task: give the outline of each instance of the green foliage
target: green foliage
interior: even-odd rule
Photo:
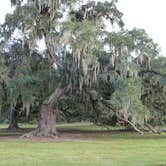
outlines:
[[[63,119],[64,120],[68,122],[79,122],[83,120],[85,121],[88,120],[89,116],[88,118],[88,113],[85,113],[85,108],[83,104],[76,99],[76,97],[71,95],[72,96],[68,96],[62,99],[59,103],[59,108],[61,112],[60,115]]]
[[[158,46],[157,44],[153,42],[153,41],[143,29],[138,29],[134,28],[133,30],[122,30],[118,32],[112,32],[108,34],[105,40],[105,42],[109,44],[112,48],[114,46],[118,49],[120,49],[126,46],[129,50],[129,52],[134,51],[139,52],[142,54],[146,54],[152,58],[156,57],[157,56],[159,51]]]
[[[122,79],[124,80],[119,80],[116,82],[115,83],[115,91],[112,96],[111,99],[112,103],[120,114],[127,120],[129,120],[138,125],[143,125],[147,118],[149,113],[148,109],[145,107],[141,101],[141,89],[142,85],[141,84],[141,80],[137,79],[125,79],[127,80]]]
[[[144,76],[143,83],[144,87],[142,95],[142,102],[148,107],[150,111],[150,115],[149,120],[151,124],[156,125],[164,125],[166,122],[166,114],[165,116],[166,110],[166,95],[164,82],[163,85],[161,81],[164,77],[157,75],[149,74],[148,76],[146,75]]]
[[[12,4],[16,7],[13,13],[6,16],[5,24],[2,25],[2,35],[6,40],[11,38],[13,33],[17,30],[21,31],[25,39],[9,48],[10,52],[6,58],[8,61],[7,67],[9,71],[7,83],[10,103],[15,103],[18,96],[21,94],[25,103],[31,104],[37,102],[41,104],[43,100],[47,98],[60,82],[62,88],[71,85],[71,93],[60,101],[59,106],[63,111],[65,118],[69,121],[87,119],[97,123],[97,122],[115,125],[118,119],[118,114],[123,118],[137,126],[143,126],[146,121],[151,122],[154,118],[160,119],[158,110],[162,111],[165,110],[165,93],[164,89],[165,79],[165,70],[158,65],[165,66],[165,58],[155,58],[158,54],[158,47],[143,29],[139,29],[135,28],[131,30],[122,29],[124,25],[122,18],[122,14],[116,6],[117,0],[113,0],[110,2],[89,2],[84,5],[80,5],[76,11],[70,11],[74,1],[54,1],[38,0],[34,1],[30,0],[24,3],[19,0],[12,0]],[[38,39],[44,39],[47,49],[46,57],[40,55],[32,51],[35,46]],[[120,30],[116,32],[107,32],[104,26],[104,19],[108,20],[113,24],[117,24]],[[155,83],[156,77],[153,80],[149,72],[157,73],[152,68],[156,66],[158,72],[162,72],[162,76]],[[147,77],[151,79],[147,86],[144,83],[145,72],[147,72]],[[154,86],[162,88],[162,92],[155,94],[150,92],[157,90]],[[66,11],[67,17],[64,19],[59,19],[65,15],[62,12],[62,6]],[[57,67],[56,71],[53,70],[51,65],[56,63]],[[109,52],[104,51],[106,44],[109,48]],[[150,63],[150,56],[153,61]],[[141,58],[139,63],[138,58]],[[148,95],[145,95],[147,90]],[[65,110],[66,106],[69,109]]]
[[[10,99],[12,103],[12,100],[15,100],[15,96],[19,96],[17,95],[22,94],[24,99],[24,101],[28,100],[33,97],[33,96],[41,91],[47,85],[48,81],[50,81],[51,78],[49,74],[49,70],[38,71],[35,75],[25,75],[18,79],[11,79],[13,80],[9,81],[8,86],[10,90]]]

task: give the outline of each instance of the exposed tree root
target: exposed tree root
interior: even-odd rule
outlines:
[[[146,123],[145,126],[149,129],[154,133],[157,134],[161,134],[161,132],[155,129],[149,124]]]
[[[49,132],[51,133],[44,131],[40,131],[39,129],[35,129],[37,130],[34,130],[21,136],[21,138],[30,138],[30,139],[34,137],[47,138],[57,138],[58,137],[58,133],[56,132]]]

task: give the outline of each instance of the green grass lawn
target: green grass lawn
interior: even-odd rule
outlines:
[[[84,139],[70,141],[54,142],[35,142],[28,140],[15,139],[13,140],[0,140],[0,166],[166,166],[166,134],[156,135],[149,135],[151,134],[141,135],[134,133],[125,132],[101,133],[100,132],[91,134],[87,133],[86,134],[82,133],[82,136]],[[99,128],[90,124],[85,125],[77,124],[72,124],[68,125],[62,124],[58,126],[63,129],[65,128],[70,129],[74,128],[84,130],[88,129],[88,130],[96,128],[98,132]]]

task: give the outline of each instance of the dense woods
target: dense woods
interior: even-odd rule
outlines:
[[[159,133],[163,130],[157,130],[155,126],[163,127],[166,123],[166,56],[161,56],[158,46],[148,35],[143,29],[134,28],[131,30],[125,29],[125,24],[123,21],[123,15],[116,5],[118,0],[113,0],[110,2],[101,2],[89,1],[85,3],[75,0],[29,0],[25,2],[22,0],[10,0],[14,9],[13,13],[6,15],[5,23],[0,26],[0,41],[1,45],[0,60],[0,121],[9,123],[9,129],[15,129],[19,128],[19,123],[28,122],[34,122],[38,121],[38,128],[24,136],[56,136],[56,121],[76,122],[83,121],[90,121],[97,125],[112,125],[110,126],[122,125],[137,131],[142,134],[147,129],[155,133]],[[37,45],[41,40],[45,42],[45,48],[39,48]]]

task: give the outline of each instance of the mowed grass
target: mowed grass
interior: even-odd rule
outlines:
[[[143,135],[140,135],[136,133],[124,132],[112,132],[107,133],[97,132],[92,134],[88,133],[82,133],[83,139],[70,141],[52,142],[35,142],[28,140],[17,139],[11,140],[6,140],[0,141],[0,166],[166,166],[166,134],[156,135],[147,134]],[[97,127],[90,124],[71,124],[67,125],[65,124],[61,124],[60,128],[72,129],[73,127],[79,129],[86,131],[87,127],[89,130]],[[102,130],[101,126],[100,129],[96,129],[96,131]]]

